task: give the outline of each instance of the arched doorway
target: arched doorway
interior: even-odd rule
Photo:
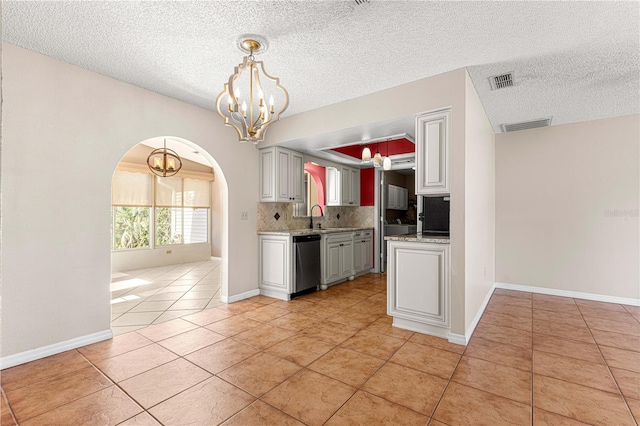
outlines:
[[[215,159],[201,147],[186,139],[170,136],[145,139],[131,148],[123,155],[114,172],[112,182],[111,225],[111,254],[112,276],[111,284],[112,330],[115,335],[195,313],[222,303],[220,296],[227,293],[228,195],[226,179]],[[152,150],[163,146],[166,141],[166,147],[175,151],[181,158],[183,165],[179,173],[172,177],[158,177],[149,170],[146,160]]]

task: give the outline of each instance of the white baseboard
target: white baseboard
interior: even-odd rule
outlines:
[[[490,289],[483,302],[476,314],[468,329],[465,331],[465,335],[454,334],[450,334],[449,339],[450,343],[460,344],[466,346],[470,340],[472,335],[490,300],[497,286],[495,282]]]
[[[449,334],[449,327],[441,327],[433,325],[398,317],[393,317],[393,327],[395,327],[407,330],[421,333],[431,335],[437,337],[444,338],[448,338]]]
[[[223,259],[220,257],[211,256],[211,260],[221,261]]]
[[[596,301],[636,306],[640,306],[640,299],[628,298],[604,295],[563,290],[540,287],[522,285],[507,283],[500,283],[496,282],[494,286],[496,288],[534,293],[558,296]]]
[[[448,337],[448,341],[453,344],[456,344],[466,346],[468,343],[469,339],[464,335],[457,334],[453,333],[449,333]],[[470,335],[468,335],[469,337],[470,339]]]
[[[259,294],[264,296],[273,298],[285,301],[287,301],[291,300],[291,295],[286,292],[282,292],[263,288],[259,290]]]
[[[261,293],[259,289],[255,289],[250,291],[230,296],[220,296],[221,301],[224,303],[232,303],[245,299],[252,297],[257,296]]]
[[[4,369],[36,360],[80,347],[113,338],[113,334],[111,329],[79,337],[65,341],[50,345],[30,350],[20,353],[0,358],[0,369]]]

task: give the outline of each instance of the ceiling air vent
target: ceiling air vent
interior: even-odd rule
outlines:
[[[552,117],[541,119],[525,122],[506,124],[501,124],[502,132],[511,132],[516,131],[536,128],[543,127],[547,127],[551,125]]]
[[[514,83],[513,74],[514,73],[511,72],[504,74],[490,77],[489,79],[492,91],[493,90],[501,89],[509,87],[513,87]]]
[[[359,6],[365,4],[370,3],[370,0],[354,0],[355,4]]]

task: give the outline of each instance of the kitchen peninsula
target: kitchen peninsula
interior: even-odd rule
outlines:
[[[385,237],[387,245],[387,286],[388,290],[387,313],[393,317],[393,326],[445,338],[449,337],[450,323],[450,238],[441,236],[426,236],[412,234]]]

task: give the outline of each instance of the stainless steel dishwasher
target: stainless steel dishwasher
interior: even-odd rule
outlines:
[[[316,290],[320,284],[321,276],[320,243],[321,237],[317,234],[307,235],[293,236],[293,257],[294,255],[293,291],[292,298]]]

